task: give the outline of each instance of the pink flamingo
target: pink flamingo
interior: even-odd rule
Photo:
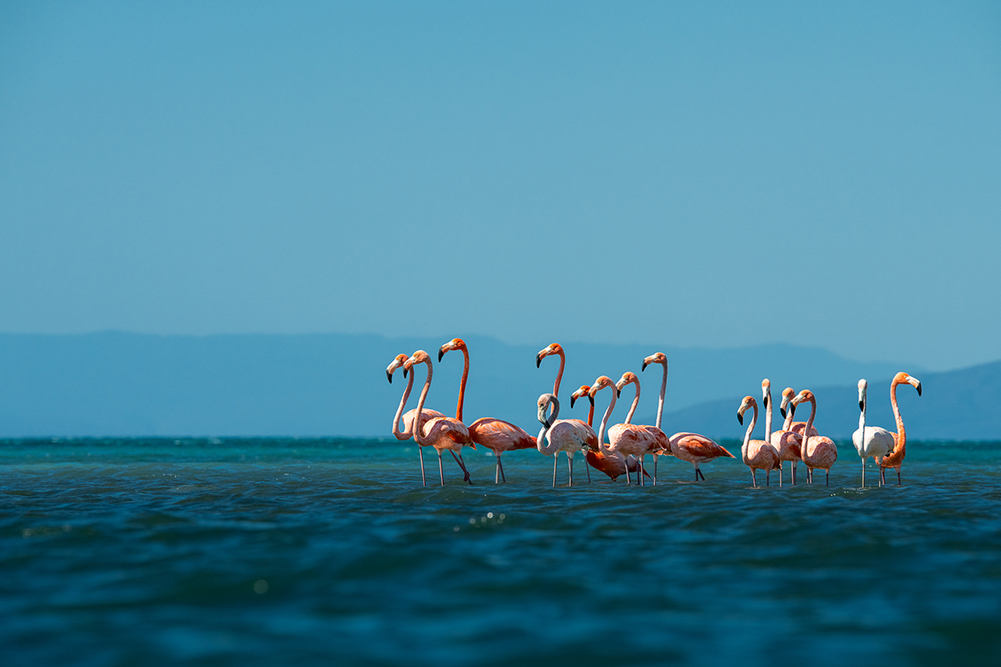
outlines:
[[[807,422],[799,421],[792,421],[792,417],[787,418],[788,428],[783,429],[802,435],[807,427]],[[787,407],[791,402],[794,397],[794,391],[788,387],[783,392],[783,399],[780,411],[785,418]],[[816,428],[811,426],[809,436],[818,436],[819,434]],[[790,408],[794,414],[795,407]]]
[[[537,368],[541,367],[541,360],[546,357],[552,355],[558,355],[560,359],[560,364],[558,372],[554,382],[552,395],[556,400],[556,404],[558,407],[558,397],[560,385],[565,366],[565,354],[563,348],[557,343],[553,343],[542,350],[538,352],[536,358],[537,364]],[[580,420],[574,419],[564,421],[569,421],[581,426],[585,427],[593,433],[593,429]],[[554,484],[554,488],[557,474],[558,457],[554,455],[554,470],[553,474]],[[569,461],[572,467],[572,455],[568,450],[567,455]],[[544,419],[540,417],[539,421],[545,425]],[[553,418],[555,427],[555,417],[551,417]],[[588,478],[590,479],[588,470]]]
[[[778,452],[780,461],[789,461],[791,465],[791,483],[796,486],[797,470],[797,465],[801,458],[801,448],[802,437],[801,432],[796,432],[792,430],[795,409],[789,405],[795,394],[792,388],[788,387],[783,390],[780,411],[785,419],[782,429],[770,434],[769,440]],[[766,421],[770,421],[771,412],[770,383],[768,393],[768,401]],[[781,466],[779,470],[780,486],[782,478],[782,471]]]
[[[829,471],[837,459],[837,449],[835,443],[829,438],[825,436],[809,436],[804,438],[801,448],[801,457],[807,468],[808,483],[813,483],[813,469],[825,469],[827,484],[829,487]],[[791,402],[792,407],[808,401],[811,403],[811,412],[805,428],[806,433],[810,433],[814,421],[816,410],[816,402],[814,394],[808,390],[802,390]]]
[[[536,438],[536,446],[544,455],[556,457],[560,450],[567,453],[569,468],[569,487],[573,486],[573,456],[576,452],[586,448],[597,448],[597,437],[591,428],[579,420],[558,420],[559,401],[554,394],[548,393],[540,396],[538,400],[538,419],[543,427]],[[554,464],[553,488],[556,486],[556,468]],[[552,414],[548,418],[545,413],[552,406]]]
[[[585,459],[588,465],[606,474],[612,481],[616,481],[618,477],[627,472],[626,468],[621,465],[621,461],[617,458],[606,456],[599,450],[588,449],[585,453]],[[586,396],[590,404],[587,425],[593,428],[594,400],[589,393],[592,386],[585,384],[571,395],[571,409],[576,400]],[[629,465],[628,472],[637,472],[640,464],[634,459],[627,461]],[[645,477],[649,477],[648,473],[643,472]]]
[[[646,367],[651,364],[661,364],[663,367],[663,373],[661,387],[659,397],[658,408],[655,427],[659,431],[661,431],[668,372],[668,361],[666,357],[663,353],[659,352],[645,358],[640,372],[645,372]],[[655,468],[654,467],[653,483],[656,487],[657,475],[657,465],[660,455],[672,455],[669,444],[666,448],[653,453]]]
[[[411,393],[413,382],[413,374],[404,369],[404,376],[408,378],[408,382],[394,417],[392,433],[398,440],[405,441],[413,438],[413,427],[416,416],[417,410],[413,409],[402,415],[402,411]],[[398,354],[387,368],[386,372],[388,381],[392,383],[393,372],[403,366],[409,357],[404,354]],[[423,485],[427,486],[423,458],[423,447],[418,445]],[[444,417],[444,415],[436,410],[426,409],[422,412],[427,420],[437,417]],[[400,432],[399,425],[401,413],[404,424],[404,431]]]
[[[751,440],[750,437],[756,424],[758,409],[755,399],[751,396],[745,396],[737,412],[738,423],[743,424],[743,416],[748,409],[753,409],[752,418],[746,430],[741,449],[742,461],[750,468],[752,475],[752,484],[756,489],[756,470],[761,469],[766,471],[766,486],[769,485],[770,470],[780,468],[780,462],[778,453],[772,445],[767,440]]]
[[[629,456],[636,457],[639,461],[639,470],[637,474],[637,484],[645,483],[645,478],[641,478],[640,471],[644,472],[645,455],[660,451],[670,447],[668,439],[660,428],[653,426],[633,425],[631,420],[635,413],[640,395],[640,382],[634,373],[626,371],[615,385],[618,395],[627,384],[634,384],[636,388],[636,394],[624,423],[614,425],[609,430],[609,437],[610,443],[606,448],[599,440],[599,446],[609,452],[614,452],[625,456],[627,461]],[[629,475],[626,482],[629,483]]]
[[[473,443],[484,446],[494,452],[496,458],[495,475],[495,485],[502,479],[506,484],[506,480],[501,461],[502,452],[536,447],[536,439],[523,429],[503,420],[483,417],[468,426],[469,435]],[[464,396],[469,367],[469,354],[465,342],[459,338],[455,338],[440,347],[438,357],[439,363],[447,351],[461,350],[464,357],[464,365],[460,386],[456,415],[456,419],[461,422],[464,402]]]
[[[409,371],[415,364],[422,363],[427,364],[427,377],[418,402],[414,436],[417,443],[422,446],[433,446],[438,453],[440,478],[441,485],[444,485],[442,462],[441,455],[443,450],[451,451],[464,472],[464,481],[472,484],[469,473],[461,456],[461,447],[466,446],[475,447],[464,424],[456,419],[445,417],[438,417],[426,421],[422,410],[430,387],[433,372],[431,358],[424,350],[418,350],[404,363],[404,369]]]
[[[881,484],[885,484],[885,469],[894,467],[898,476],[898,486],[902,485],[900,470],[905,455],[906,441],[906,434],[896,398],[896,387],[901,384],[909,384],[915,388],[921,397],[921,382],[904,372],[899,372],[892,378],[890,390],[890,397],[897,429],[897,433],[892,433],[895,445],[892,452],[878,460]]]

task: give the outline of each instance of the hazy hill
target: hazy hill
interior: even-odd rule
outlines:
[[[423,348],[433,354],[446,339],[391,339],[369,335],[269,335],[161,336],[108,332],[83,335],[0,335],[0,436],[139,435],[389,435],[391,419],[404,385],[401,375],[390,386],[383,370],[395,355]],[[858,377],[886,378],[899,368],[897,364],[852,362],[822,349],[777,345],[721,350],[643,345],[595,345],[562,341],[569,357],[563,384],[564,416],[571,414],[567,400],[572,389],[605,373],[616,379],[627,369],[637,372],[645,384],[639,415],[653,415],[660,381],[659,367],[640,373],[641,358],[658,350],[667,353],[670,363],[667,411],[690,409],[691,416],[709,420],[712,409],[702,403],[725,398],[721,421],[709,421],[708,433],[733,433],[727,426],[737,406],[729,397],[757,392],[761,377],[768,375],[778,387],[854,385]],[[467,420],[486,415],[508,419],[532,431],[536,430],[535,405],[538,395],[551,389],[559,361],[548,357],[537,370],[534,354],[552,340],[541,338],[535,345],[508,345],[486,337],[467,337],[472,357],[466,408]],[[462,363],[460,354],[453,352],[437,365],[427,405],[453,413]],[[921,409],[966,386],[963,382],[936,387],[930,376],[922,376],[928,390]],[[970,433],[997,433],[992,420],[963,423]],[[825,395],[819,423],[833,423],[837,410]],[[918,415],[904,390],[905,414]],[[415,405],[424,373],[420,371],[411,404]],[[686,414],[671,414],[667,423],[683,422]],[[880,405],[878,384],[872,391],[874,409]],[[940,422],[940,433],[956,420]],[[580,406],[571,415],[583,416]]]
[[[923,394],[920,398],[909,384],[898,387],[898,401],[908,436],[914,439],[973,440],[1001,439],[1001,413],[995,408],[1001,395],[1001,361],[959,370],[940,373],[919,373],[910,369],[905,369],[921,381]],[[663,427],[670,434],[684,429],[717,437],[743,438],[744,428],[737,423],[736,410],[743,396],[735,393],[730,398],[706,402],[665,415]],[[857,389],[854,385],[837,387],[805,385],[794,385],[794,389],[810,388],[817,395],[818,409],[815,425],[822,434],[847,439],[858,426],[859,415]],[[890,375],[869,376],[867,424],[896,431],[889,398]],[[809,407],[801,407],[796,414],[797,419],[807,420]],[[763,438],[763,416],[759,420],[754,437]],[[776,428],[781,422],[777,400],[774,417]],[[777,397],[785,385],[773,385],[773,397]],[[752,394],[760,401],[760,392],[751,390],[745,394]],[[653,420],[655,413],[643,414],[643,419]]]

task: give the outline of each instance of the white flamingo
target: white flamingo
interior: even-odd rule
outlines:
[[[876,461],[887,455],[894,449],[894,435],[883,427],[866,426],[867,410],[867,382],[864,378],[858,381],[859,406],[860,410],[859,427],[852,435],[852,441],[861,459],[862,470],[861,477],[861,486],[865,488],[865,467],[867,458],[871,457]]]

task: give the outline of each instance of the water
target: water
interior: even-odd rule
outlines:
[[[575,488],[550,488],[551,461],[532,450],[505,455],[508,485],[494,487],[492,457],[466,450],[476,486],[460,485],[455,464],[446,464],[447,486],[421,488],[415,448],[379,440],[117,440],[0,441],[0,642],[6,664],[140,665],[441,664],[616,664],[711,663],[843,665],[849,661],[873,664],[1001,663],[1001,443],[910,443],[902,487],[859,489],[859,459],[844,445],[829,486],[750,488],[748,469],[733,459],[705,465],[707,482],[693,484],[691,465],[669,458],[660,466],[661,486],[640,488],[608,483],[588,485],[579,461]],[[437,475],[437,461],[428,457],[429,478]]]

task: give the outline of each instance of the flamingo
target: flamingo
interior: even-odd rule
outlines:
[[[495,475],[495,485],[502,479],[506,484],[506,480],[501,461],[501,453],[508,451],[536,447],[535,438],[518,426],[499,419],[483,417],[468,426],[469,436],[473,443],[484,446],[494,452],[496,458]],[[456,419],[461,422],[464,402],[464,396],[469,367],[469,354],[465,342],[459,338],[455,338],[440,347],[438,357],[440,363],[446,351],[461,350],[464,357],[464,366],[460,386],[456,415]]]
[[[745,396],[737,412],[738,423],[743,424],[744,413],[749,409],[753,409],[752,418],[746,430],[741,449],[742,461],[750,468],[752,475],[752,484],[756,489],[756,470],[761,469],[766,471],[766,486],[769,485],[770,470],[780,468],[780,461],[777,450],[766,440],[749,440],[756,424],[758,413],[758,406],[753,396]]]
[[[596,436],[591,428],[579,420],[558,420],[559,408],[559,402],[554,394],[547,393],[540,396],[537,403],[538,407],[538,418],[543,427],[536,438],[536,446],[542,454],[557,456],[558,451],[565,451],[568,457],[569,469],[569,487],[573,485],[573,454],[585,448],[597,448]],[[556,468],[554,464],[553,488],[556,486]],[[553,414],[547,418],[546,413],[551,405]]]
[[[885,484],[885,469],[894,467],[898,476],[898,486],[902,485],[900,470],[905,455],[906,439],[906,434],[896,398],[896,387],[901,384],[909,384],[917,390],[919,397],[922,393],[921,382],[904,372],[899,372],[894,376],[890,386],[890,397],[897,429],[897,434],[892,433],[895,442],[893,451],[878,461],[881,484]]]
[[[424,362],[427,366],[427,377],[418,402],[417,415],[414,431],[414,438],[420,446],[433,446],[438,453],[440,478],[441,485],[444,485],[441,451],[448,450],[452,452],[464,473],[464,481],[472,484],[469,473],[461,456],[461,447],[466,446],[476,447],[469,437],[468,428],[458,419],[446,417],[439,417],[428,420],[425,419],[423,408],[431,382],[433,373],[431,357],[423,350],[418,350],[404,363],[404,369],[408,371],[416,364]]]
[[[560,364],[558,372],[554,382],[552,395],[558,400],[559,389],[565,366],[565,353],[561,346],[557,343],[553,343],[542,350],[538,352],[536,358],[537,364],[537,368],[541,367],[541,360],[546,357],[552,355],[558,355],[560,359]],[[582,421],[575,419],[567,420],[591,430],[592,435],[594,430]],[[553,473],[554,487],[557,474],[558,458],[554,454],[554,469]],[[572,457],[569,451],[567,455],[572,466]],[[541,417],[539,421],[545,423]],[[555,427],[555,416],[553,418]]]
[[[770,434],[769,440],[778,452],[780,461],[789,461],[791,465],[791,484],[796,485],[798,463],[801,459],[801,448],[802,434],[792,430],[795,409],[789,406],[790,401],[794,398],[795,394],[792,388],[788,387],[783,390],[780,411],[785,420],[781,429]],[[769,384],[766,426],[772,409]],[[781,466],[779,470],[780,486],[782,482],[782,471]]]
[[[657,415],[656,420],[656,429],[661,431],[668,372],[668,362],[666,356],[662,352],[658,352],[645,358],[640,372],[645,372],[646,367],[651,364],[661,364],[663,367],[663,374],[659,398]],[[655,467],[653,478],[654,487],[656,486],[657,474],[657,465],[660,455],[673,455],[669,446],[664,449],[653,453]]]
[[[867,402],[867,382],[864,378],[858,381],[859,405],[860,409],[859,428],[852,434],[852,441],[861,459],[862,470],[861,477],[863,489],[865,485],[865,467],[867,458],[872,457],[876,463],[894,449],[894,437],[892,433],[881,427],[866,426]]]
[[[621,465],[621,461],[614,457],[606,456],[599,450],[588,449],[585,453],[585,459],[588,465],[606,474],[612,481],[616,481],[618,477],[627,472],[626,468]],[[590,404],[587,425],[593,427],[594,405],[594,399],[588,394],[592,386],[585,384],[571,395],[571,409],[575,401],[586,396]],[[639,471],[639,462],[633,459],[628,461],[628,473]],[[649,478],[649,474],[644,472],[644,477]]]
[[[606,447],[599,440],[599,447],[611,452],[616,452],[623,455],[635,457],[639,460],[639,469],[637,473],[637,484],[646,483],[640,473],[644,468],[645,455],[671,447],[667,437],[658,427],[653,426],[633,425],[631,420],[635,413],[640,395],[640,383],[638,378],[634,373],[626,371],[615,386],[618,396],[626,385],[633,383],[636,387],[636,394],[624,423],[614,425],[609,430],[609,436],[610,444]],[[629,475],[626,482],[629,483]]]
[[[400,431],[399,424],[403,410],[412,390],[413,380],[413,374],[404,369],[404,376],[408,378],[407,386],[394,417],[392,433],[398,440],[405,441],[413,438],[413,426],[418,410],[413,409],[402,415],[404,426],[404,432]],[[392,383],[393,374],[398,368],[402,367],[409,357],[404,354],[398,354],[387,368],[386,372],[388,381]],[[423,485],[427,487],[423,458],[423,448],[418,444]],[[422,412],[426,419],[445,416],[436,410],[426,409]]]
[[[837,457],[837,449],[835,443],[829,438],[825,436],[804,436],[801,446],[801,457],[807,467],[808,483],[813,483],[813,469],[823,469],[826,473],[827,484],[829,487],[829,471],[836,461]],[[814,394],[808,390],[802,390],[791,402],[792,407],[808,401],[811,403],[811,412],[804,431],[808,434],[813,426],[816,410],[816,402]]]
[[[807,422],[799,421],[792,421],[792,416],[788,419],[789,427],[783,429],[802,435],[807,426]],[[794,391],[788,387],[783,392],[783,397],[782,406],[780,410],[785,418],[786,415],[785,410],[794,397]],[[811,426],[809,436],[818,436],[819,434],[816,428]],[[792,408],[793,414],[796,410]]]

